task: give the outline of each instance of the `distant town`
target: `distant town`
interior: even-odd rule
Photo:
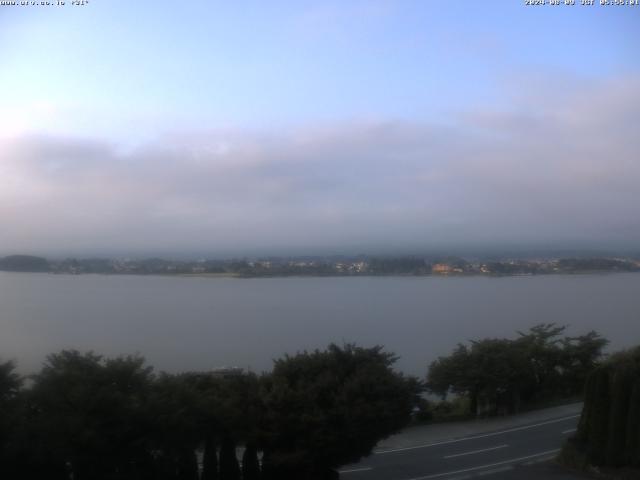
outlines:
[[[379,257],[368,256],[346,257],[305,257],[295,258],[277,257],[271,258],[215,260],[209,259],[187,260],[171,260],[159,258],[131,259],[87,258],[83,259],[69,258],[61,260],[54,260],[28,255],[13,255],[0,258],[0,271],[27,272],[47,272],[55,274],[119,274],[142,275],[180,275],[254,277],[298,276],[374,276],[475,275],[498,276],[611,272],[640,272],[640,258],[580,258],[512,259],[496,261],[469,261],[459,257],[428,258],[417,256]]]

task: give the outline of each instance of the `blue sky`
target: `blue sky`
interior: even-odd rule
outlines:
[[[563,83],[639,69],[640,13],[632,8],[579,7],[525,7],[519,2],[382,2],[378,1],[298,2],[228,2],[194,1],[184,4],[172,2],[93,1],[86,7],[5,7],[0,14],[0,41],[7,46],[0,58],[3,85],[0,102],[12,105],[46,104],[53,108],[78,114],[57,126],[34,124],[34,128],[72,130],[83,134],[124,138],[182,128],[209,128],[235,126],[258,128],[323,121],[381,118],[435,120],[461,110],[510,100],[504,91],[513,83],[530,82],[533,89],[538,75],[557,76],[560,86],[541,80],[540,89],[566,88]]]
[[[466,202],[479,204],[470,184],[460,198],[448,195],[459,187],[453,183],[438,193],[407,190],[404,178],[389,178],[390,172],[404,171],[411,179],[435,170],[450,169],[441,182],[453,182],[453,172],[472,155],[486,160],[489,171],[498,158],[514,154],[505,144],[528,146],[532,134],[546,135],[548,153],[563,151],[562,166],[577,160],[567,158],[584,148],[584,135],[612,126],[575,124],[569,113],[579,111],[617,124],[631,117],[637,126],[640,29],[640,7],[525,6],[519,1],[466,2],[378,1],[215,2],[211,1],[170,2],[91,0],[87,6],[43,7],[0,6],[0,139],[5,142],[4,199],[16,207],[0,209],[7,219],[16,218],[18,205],[36,210],[45,203],[62,212],[60,223],[77,231],[84,211],[68,217],[69,185],[42,175],[52,169],[68,169],[88,183],[97,178],[116,182],[114,198],[99,193],[98,185],[84,193],[85,204],[108,212],[114,224],[100,227],[100,236],[88,229],[77,239],[78,248],[102,247],[97,237],[112,239],[119,228],[130,223],[119,204],[130,195],[130,203],[163,204],[171,195],[172,213],[140,211],[148,223],[131,241],[121,240],[119,248],[140,247],[155,238],[165,215],[186,223],[186,211],[247,235],[263,235],[267,245],[311,244],[309,237],[290,238],[296,223],[332,206],[323,229],[345,234],[311,236],[321,245],[365,244],[373,237],[379,245],[417,245],[464,237],[482,212],[464,215]],[[231,192],[225,198],[191,197],[194,178],[184,177],[181,192],[152,189],[142,201],[134,183],[168,169],[189,170],[184,157],[196,155],[220,177],[243,184],[274,185],[248,203]],[[634,141],[604,130],[602,138],[613,143],[590,161],[589,172],[604,168],[611,153],[625,158],[612,171],[635,176]],[[634,227],[620,218],[620,224],[590,234],[596,244],[640,238]],[[0,247],[1,252],[26,242],[38,251],[37,225],[28,225]],[[581,223],[556,238],[550,228],[531,241],[571,241],[581,237]],[[358,181],[390,190],[384,194],[344,187],[334,206],[326,194]],[[545,220],[540,210],[528,208],[508,213],[533,223]],[[519,235],[497,239],[488,230],[477,240],[519,242],[528,235],[526,228]],[[158,248],[203,248],[205,242],[183,243],[177,238]],[[610,218],[607,212],[583,211],[577,205],[572,217]],[[543,129],[545,119],[555,121],[564,135],[555,138]],[[493,201],[484,197],[487,224],[497,223]],[[305,142],[327,155],[324,159],[304,160],[315,155],[299,148]],[[272,219],[273,228],[252,219],[257,207],[270,205],[259,217]],[[282,196],[284,204],[307,205],[295,214],[271,201]],[[304,166],[281,165],[281,159],[292,156]],[[219,241],[224,247],[238,243],[226,233]],[[118,180],[132,182],[131,190],[120,190]],[[238,175],[235,170],[249,164],[259,166]],[[608,238],[611,229],[634,233]],[[507,165],[499,170],[516,173],[521,166]],[[536,159],[525,164],[535,177]],[[366,234],[359,235],[350,226],[356,222]],[[425,207],[434,203],[446,206],[434,211]],[[425,225],[443,224],[435,233]],[[400,232],[397,238],[386,235],[389,229]],[[244,223],[227,216],[252,218]],[[124,162],[134,170],[119,170]],[[447,224],[458,217],[459,227]],[[511,203],[506,192],[500,201]],[[199,232],[195,222],[188,229]],[[200,234],[213,235],[206,227]]]

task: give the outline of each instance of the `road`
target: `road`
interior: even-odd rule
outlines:
[[[408,432],[381,446],[374,454],[359,463],[345,467],[340,471],[342,480],[459,480],[477,477],[481,478],[510,479],[544,478],[565,479],[583,478],[563,471],[549,462],[555,456],[568,436],[574,432],[579,418],[580,405],[575,405],[571,408],[550,409],[533,415],[510,417],[501,422],[470,422],[456,425],[450,432],[465,430],[473,432],[467,435],[436,440],[428,434],[430,427],[421,427],[421,431]],[[440,429],[440,435],[446,434],[446,426],[433,426]],[[419,439],[427,440],[420,444]]]

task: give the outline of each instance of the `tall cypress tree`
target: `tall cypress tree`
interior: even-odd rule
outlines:
[[[593,424],[593,420],[594,410],[592,406],[593,402],[589,400],[595,397],[596,380],[596,375],[589,375],[586,381],[584,392],[584,396],[586,400],[584,404],[579,422],[576,436],[579,441],[586,442],[589,437],[591,425]]]
[[[585,454],[588,463],[598,466],[625,467],[640,467],[640,346],[614,355],[605,363],[589,374],[585,390],[585,402],[575,441],[573,445]]]
[[[225,436],[222,441],[220,453],[220,480],[240,480],[240,469],[236,455],[236,444],[230,436]]]
[[[194,451],[188,448],[186,448],[181,450],[178,456],[178,480],[198,480],[198,473],[197,458]]]
[[[592,410],[588,429],[589,433],[589,438],[588,455],[596,465],[602,465],[605,461],[605,455],[607,443],[608,425],[610,406],[610,375],[609,368],[598,368],[594,373],[594,393],[591,399],[592,404],[591,406]]]
[[[625,462],[625,444],[627,435],[629,406],[630,399],[633,386],[633,378],[629,369],[624,366],[616,370],[612,376],[611,387],[611,405],[608,426],[606,457],[606,464],[613,466],[622,466]]]
[[[627,435],[625,443],[625,460],[627,464],[631,466],[640,467],[640,379],[636,378],[634,383],[629,402],[629,408],[627,420]],[[636,377],[640,377],[639,371]]]
[[[261,470],[261,480],[277,480],[277,476],[274,470],[270,456],[269,452],[265,450],[263,452]]]
[[[243,480],[260,480],[260,470],[259,463],[257,455],[257,449],[255,445],[250,441],[246,446],[243,456],[242,465],[242,476]]]
[[[208,437],[205,442],[205,446],[203,458],[203,468],[201,480],[219,480],[218,468],[217,447],[215,440],[211,437]]]

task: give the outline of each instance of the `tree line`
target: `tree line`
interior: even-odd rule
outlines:
[[[526,407],[560,398],[581,397],[587,377],[587,396],[614,402],[615,408],[589,399],[580,430],[595,436],[606,420],[620,425],[630,418],[637,420],[638,411],[617,408],[637,401],[637,388],[620,382],[628,377],[637,382],[638,370],[628,369],[616,374],[611,366],[599,367],[607,341],[594,331],[575,337],[564,336],[565,327],[552,324],[538,324],[514,339],[483,339],[460,345],[448,356],[440,357],[430,365],[425,383],[392,370],[397,357],[380,347],[364,348],[348,344],[276,359],[272,371],[258,375],[251,373],[221,375],[217,372],[158,373],[140,356],[107,357],[68,349],[49,356],[38,373],[25,378],[19,375],[13,362],[0,363],[0,478],[68,480],[321,480],[338,478],[336,468],[362,459],[382,439],[406,426],[426,402],[422,395],[425,390],[445,397],[451,393],[466,400],[468,415],[490,415],[512,413]],[[633,392],[630,398],[621,396],[623,392]]]
[[[640,261],[636,258],[565,258],[545,261],[523,260],[491,260],[470,262],[460,257],[414,256],[371,257],[364,255],[348,257],[269,258],[253,261],[246,259],[221,259],[181,260],[157,258],[127,259],[92,258],[70,258],[56,260],[27,255],[13,255],[0,258],[0,271],[23,272],[44,272],[74,274],[90,273],[101,274],[170,275],[200,274],[217,275],[230,275],[242,277],[303,276],[378,276],[448,274],[481,275],[522,275],[609,272],[640,272]]]
[[[468,401],[468,414],[473,416],[512,413],[516,413],[524,407],[566,398],[581,396],[587,376],[598,365],[608,341],[594,331],[575,337],[563,336],[566,327],[544,322],[531,328],[526,332],[519,332],[516,339],[493,338],[471,341],[469,345],[460,343],[450,355],[439,358],[428,367],[427,386],[430,392],[445,398],[451,393]]]
[[[185,480],[324,479],[337,478],[336,468],[369,454],[378,441],[404,427],[409,421],[420,390],[420,382],[392,370],[396,357],[379,347],[363,348],[350,344],[339,346],[331,344],[326,350],[301,353],[276,360],[272,372],[259,375],[247,373],[222,377],[213,372],[157,373],[139,356],[106,358],[96,354],[67,350],[49,356],[39,372],[27,378],[18,375],[12,362],[0,363],[0,478],[67,480]]]

